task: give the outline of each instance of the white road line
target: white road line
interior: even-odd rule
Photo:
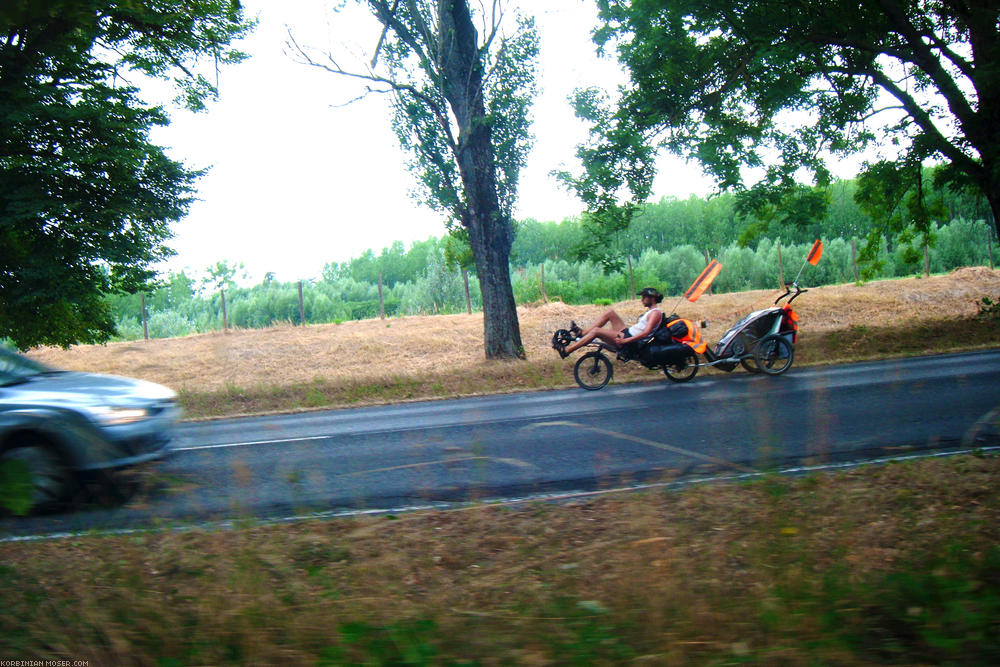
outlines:
[[[206,445],[201,445],[178,447],[173,447],[171,451],[191,451],[230,448],[261,445],[280,444],[292,442],[302,442],[328,439],[335,436],[328,434],[324,435],[308,436],[268,440],[264,440]]]

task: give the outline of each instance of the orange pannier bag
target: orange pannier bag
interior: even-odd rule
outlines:
[[[706,351],[707,346],[702,337],[699,327],[692,321],[680,318],[676,318],[666,323],[665,327],[670,334],[673,341],[684,344],[692,348],[697,353],[702,354]]]

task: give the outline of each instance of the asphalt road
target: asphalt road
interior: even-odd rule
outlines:
[[[819,368],[794,368],[780,377],[752,376],[740,370],[726,375],[701,375],[686,385],[668,381],[610,386],[595,393],[577,389],[183,424],[178,431],[175,454],[146,473],[146,484],[124,505],[92,507],[54,516],[0,521],[0,537],[247,518],[282,518],[316,514],[409,508],[445,503],[527,497],[830,464],[1000,444],[1000,350],[994,351]]]

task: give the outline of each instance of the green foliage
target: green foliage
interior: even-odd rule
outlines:
[[[873,223],[868,235],[868,242],[861,252],[860,260],[867,265],[863,273],[866,278],[872,277],[880,266],[876,258],[881,240],[895,235],[900,248],[901,259],[905,265],[914,265],[922,259],[918,248],[933,247],[936,242],[931,223],[945,220],[948,216],[942,197],[938,196],[928,199],[924,190],[930,190],[927,176],[920,164],[900,165],[894,162],[882,161],[874,164],[869,164],[859,178],[855,199],[863,212],[869,216]]]
[[[997,619],[1000,612],[1000,548],[995,547],[982,551],[959,544],[952,544],[934,554],[922,554],[920,559],[910,558],[894,571],[874,580],[853,582],[845,579],[843,573],[835,570],[826,576],[823,592],[831,599],[821,604],[831,611],[823,616],[830,629],[838,632],[861,654],[880,661],[913,660],[935,664],[995,664],[1000,657],[1000,636],[997,632]],[[848,600],[852,610],[843,609]]]
[[[591,124],[590,141],[577,149],[576,155],[585,165],[584,173],[575,175],[566,171],[556,172],[557,177],[581,198],[587,210],[582,219],[584,235],[575,248],[576,257],[584,259],[593,259],[609,270],[619,270],[623,262],[622,254],[616,243],[618,235],[628,228],[638,209],[637,203],[626,198],[627,187],[636,201],[644,201],[648,196],[655,171],[654,162],[656,150],[642,130],[612,113],[606,93],[594,88],[576,92],[573,103],[578,116]]]
[[[213,291],[222,288],[228,289],[235,286],[237,277],[241,278],[245,276],[245,270],[243,264],[238,262],[231,266],[228,261],[224,260],[218,262],[207,269],[207,274],[202,281],[202,286],[204,290]]]
[[[581,243],[582,235],[579,220],[569,219],[560,222],[541,222],[531,219],[518,222],[515,228],[515,237],[511,252],[511,261],[513,265],[539,264],[547,259],[571,259],[575,257],[573,250]]]
[[[701,163],[722,190],[736,192],[736,214],[745,220],[744,244],[779,227],[809,227],[822,219],[832,199],[825,155],[842,156],[881,145],[899,154],[895,160],[866,166],[859,193],[875,216],[866,259],[873,261],[881,238],[909,232],[922,236],[943,209],[935,201],[923,199],[917,186],[898,180],[898,174],[917,173],[925,160],[945,161],[935,185],[965,193],[975,190],[1000,207],[1000,148],[993,133],[980,131],[997,115],[998,79],[978,77],[973,73],[992,69],[1000,56],[996,7],[990,3],[973,6],[917,0],[894,3],[863,3],[829,0],[807,3],[736,0],[597,0],[602,24],[594,36],[601,49],[615,50],[631,81],[612,104],[593,91],[582,91],[576,98],[577,114],[592,125],[593,137],[579,152],[585,174],[565,179],[581,197],[595,224],[604,228],[603,251],[610,254],[613,237],[627,226],[633,203],[645,200],[654,174],[650,157],[658,147]],[[932,240],[924,235],[919,244],[929,246]]]
[[[155,4],[112,1],[33,3],[20,0],[0,11],[0,334],[22,348],[40,344],[62,345],[108,340],[115,327],[104,295],[148,288],[153,275],[148,266],[172,254],[163,244],[170,235],[169,225],[187,213],[200,172],[187,169],[148,141],[151,130],[168,122],[162,109],[145,104],[130,81],[143,76],[162,78],[176,74],[186,104],[199,109],[215,91],[191,66],[200,58],[210,56],[218,63],[238,62],[244,56],[228,45],[251,29],[238,3],[230,0],[203,0]]]
[[[978,315],[983,318],[1000,320],[1000,301],[995,301],[988,297],[983,297],[977,304],[979,308],[979,311]]]
[[[303,307],[307,323],[325,323],[379,317],[377,266],[397,282],[382,285],[386,316],[466,312],[462,271],[446,262],[448,237],[418,243],[405,251],[401,243],[377,256],[371,251],[340,265],[327,265],[323,280],[303,283]],[[527,261],[512,270],[512,288],[517,304],[537,303],[543,299],[541,282],[543,265],[546,297],[570,304],[606,304],[635,298],[629,284],[656,286],[667,295],[681,295],[705,266],[705,253],[689,243],[661,250],[648,246],[632,256],[633,278],[630,282],[626,271],[608,271],[599,263],[568,261],[563,252],[581,232],[575,220],[557,224],[526,221],[518,227],[529,239],[547,239],[549,258],[542,247],[525,246],[524,256],[540,257],[540,262]],[[779,251],[786,281],[792,278],[804,261],[813,241],[775,241],[761,237],[755,247],[743,246],[732,237],[710,254],[725,266],[712,288],[720,292],[779,287]],[[216,292],[207,289],[195,293],[193,280],[182,274],[170,274],[147,298],[147,326],[151,337],[172,337],[222,329],[221,304]],[[284,322],[299,323],[298,283],[281,283],[268,276],[257,286],[226,288],[230,325],[242,328],[258,328]],[[938,242],[930,254],[931,271],[941,273],[963,266],[984,265],[987,260],[987,240],[992,230],[985,221],[958,218],[946,225],[932,224],[930,231]],[[651,208],[623,238],[623,248],[660,245],[670,238],[688,239],[684,216],[660,215],[661,211],[684,212],[697,208],[691,201],[664,200]],[[826,238],[822,262],[805,268],[803,283],[815,286],[855,281],[850,239]],[[119,340],[135,340],[143,337],[140,295],[113,295],[104,302],[114,317]],[[923,262],[908,262],[905,245],[881,243],[876,256],[881,278],[923,273]],[[482,303],[479,282],[472,275],[469,282],[471,306],[478,310]],[[979,305],[984,316],[993,316],[998,307]],[[352,277],[374,274],[372,282]],[[419,271],[408,268],[422,261]],[[382,260],[395,256],[397,264]]]
[[[319,665],[365,664],[392,665],[428,665],[437,664],[435,658],[438,652],[434,644],[443,640],[441,634],[434,621],[425,619],[412,620],[386,625],[374,625],[363,622],[342,622],[338,628],[341,644],[324,650]]]

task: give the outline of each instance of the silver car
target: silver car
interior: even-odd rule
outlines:
[[[170,450],[170,439],[179,414],[174,391],[147,381],[114,376],[55,370],[0,346],[0,466],[30,472],[30,507],[39,509],[57,506],[71,495],[84,476],[138,464],[165,456]]]

